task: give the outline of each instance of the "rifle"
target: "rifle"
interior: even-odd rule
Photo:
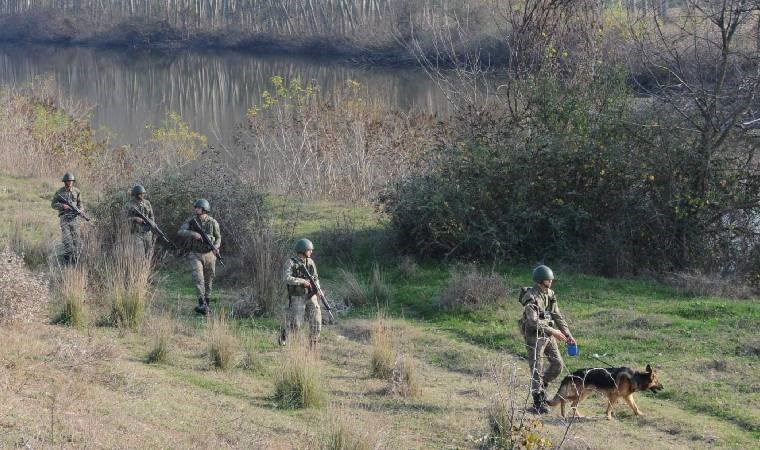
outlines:
[[[90,217],[86,215],[83,211],[73,204],[68,200],[59,194],[57,192],[56,197],[59,199],[65,204],[72,210],[83,218],[87,221],[89,221],[92,219]]]
[[[131,206],[131,210],[135,212],[149,227],[152,230],[165,242],[176,248],[176,246],[173,241],[169,240],[165,234],[158,226],[154,221],[150,219],[144,214],[140,211],[134,206]]]
[[[224,266],[224,263],[221,256],[220,252],[211,242],[210,238],[203,230],[198,222],[195,216],[190,224],[195,226],[196,230],[193,230],[200,234],[203,241],[206,245],[210,247],[212,251],[221,265]]]
[[[310,273],[306,264],[294,258],[290,258],[295,262],[296,262],[302,266],[309,282],[311,285],[311,289],[310,294],[317,293],[324,307],[328,314],[331,324],[335,319],[333,313],[332,314],[333,309],[320,286],[315,280],[312,274]]]

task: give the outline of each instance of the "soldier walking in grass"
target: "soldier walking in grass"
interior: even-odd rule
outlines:
[[[544,414],[549,412],[545,391],[549,383],[555,379],[561,372],[563,361],[557,343],[557,339],[574,345],[575,341],[571,334],[566,321],[559,309],[554,291],[551,288],[554,278],[552,270],[544,265],[540,265],[533,270],[534,286],[526,289],[519,299],[524,308],[522,317],[518,322],[526,344],[528,360],[531,373],[531,391],[533,399],[535,413]],[[544,359],[548,360],[549,366],[544,369]]]
[[[151,204],[145,197],[147,193],[146,189],[141,185],[137,184],[132,188],[131,193],[132,197],[127,206],[127,217],[130,227],[130,233],[133,238],[142,245],[146,256],[151,255],[154,244],[154,237],[150,226],[138,213],[138,212],[152,221],[155,221],[154,214]]]
[[[64,184],[54,195],[51,204],[52,208],[58,210],[59,221],[62,235],[63,252],[62,259],[65,264],[75,264],[82,248],[79,218],[80,213],[76,211],[77,209],[81,211],[83,207],[81,200],[80,190],[74,186],[76,179],[74,175],[70,172],[66,172],[61,179]]]
[[[309,325],[309,336],[311,348],[316,348],[322,325],[322,317],[318,294],[320,289],[317,271],[314,261],[311,257],[315,248],[310,240],[304,238],[297,241],[294,249],[296,254],[287,260],[284,267],[284,280],[287,286],[288,304],[285,327],[281,332],[280,343],[284,344],[288,334],[299,331],[305,319]],[[316,285],[311,285],[310,278],[314,280]]]
[[[203,315],[210,313],[209,305],[215,271],[215,267],[221,243],[220,227],[217,221],[209,215],[210,205],[206,199],[199,199],[194,202],[194,214],[183,223],[178,231],[178,236],[189,239],[190,252],[188,256],[193,280],[198,298],[198,304],[195,308],[196,312]],[[205,238],[202,233],[208,238],[209,243],[204,242]]]

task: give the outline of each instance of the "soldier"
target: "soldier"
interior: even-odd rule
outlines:
[[[550,382],[560,374],[563,363],[556,340],[560,340],[571,344],[576,343],[558,306],[555,294],[551,288],[554,278],[552,270],[544,265],[540,265],[533,270],[534,286],[527,289],[519,299],[524,308],[522,318],[518,321],[528,352],[528,360],[531,373],[531,391],[533,398],[535,412],[542,414],[549,413],[545,390]],[[544,357],[548,359],[549,367],[544,370]]]
[[[318,294],[320,288],[315,264],[311,257],[314,247],[310,240],[304,238],[297,241],[294,249],[297,254],[287,260],[284,267],[284,279],[287,286],[288,296],[288,308],[285,327],[281,332],[280,341],[283,345],[289,332],[299,331],[305,318],[308,322],[310,331],[309,336],[311,349],[316,348],[322,324],[322,317]],[[312,285],[306,272],[307,270],[317,285]]]
[[[66,172],[62,177],[63,187],[56,191],[51,203],[51,207],[58,210],[59,220],[62,234],[63,252],[63,262],[66,264],[75,264],[82,249],[81,241],[80,226],[78,219],[79,214],[61,199],[61,197],[82,211],[83,207],[80,196],[80,190],[73,186],[76,180],[74,175],[70,172]]]
[[[132,198],[127,205],[127,219],[130,225],[130,233],[136,240],[142,244],[146,256],[151,255],[153,250],[154,240],[150,225],[145,220],[138,215],[137,210],[152,221],[155,221],[153,210],[150,202],[145,198],[147,190],[142,186],[138,184],[131,189]]]
[[[183,223],[178,232],[178,236],[190,239],[190,252],[188,256],[193,279],[198,297],[198,304],[195,308],[196,312],[205,316],[210,312],[209,305],[209,299],[215,274],[215,266],[221,243],[220,227],[217,221],[209,215],[210,205],[206,199],[199,199],[194,202],[194,214]],[[213,247],[209,247],[204,241],[201,232],[207,235]]]

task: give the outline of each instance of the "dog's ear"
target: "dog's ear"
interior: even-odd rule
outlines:
[[[646,372],[651,373],[653,372],[653,370],[650,364],[647,364],[646,368]]]

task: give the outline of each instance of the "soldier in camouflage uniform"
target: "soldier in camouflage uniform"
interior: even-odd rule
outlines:
[[[315,264],[311,257],[314,247],[311,241],[307,239],[300,239],[295,246],[296,255],[287,260],[284,267],[284,280],[287,286],[288,298],[288,307],[285,328],[281,331],[280,344],[284,343],[288,333],[298,331],[301,327],[305,318],[309,324],[310,347],[315,348],[319,338],[322,322],[321,310],[317,291],[320,289],[317,271]],[[305,272],[307,269],[316,283],[316,286],[312,286]]]
[[[178,231],[178,236],[190,239],[190,252],[188,256],[193,279],[198,297],[198,304],[195,308],[196,313],[206,315],[210,312],[209,305],[209,299],[215,274],[215,266],[221,243],[220,227],[217,221],[209,215],[210,205],[206,199],[199,199],[194,202],[194,214],[183,223]],[[212,248],[205,244],[201,235],[198,231],[198,226],[209,238],[214,247]]]
[[[62,201],[60,200],[59,196],[64,198],[81,210],[83,209],[80,193],[79,189],[73,186],[76,179],[72,173],[66,172],[61,179],[65,185],[54,194],[51,204],[52,208],[58,210],[59,219],[62,235],[63,253],[62,257],[65,264],[75,264],[82,249],[80,226],[78,218],[79,214]]]
[[[126,207],[127,219],[130,225],[130,234],[143,246],[146,256],[152,254],[154,239],[150,225],[135,212],[135,209],[152,221],[155,221],[153,210],[150,202],[145,198],[146,190],[143,186],[138,184],[131,189],[132,198]]]
[[[535,412],[542,414],[549,413],[545,390],[550,382],[560,374],[563,365],[563,361],[557,343],[557,339],[571,344],[575,342],[568,327],[567,323],[558,307],[555,293],[551,288],[554,277],[552,270],[548,266],[540,265],[533,270],[533,279],[535,285],[525,290],[519,301],[524,306],[523,317],[519,320],[520,330],[524,338],[528,353],[528,358],[531,374],[531,390],[533,397]],[[549,364],[548,368],[544,368],[544,358],[548,359]]]

